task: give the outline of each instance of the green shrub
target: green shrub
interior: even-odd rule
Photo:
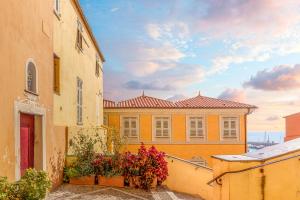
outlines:
[[[14,183],[9,183],[7,182],[7,178],[3,177],[0,177],[0,200],[40,200],[45,198],[47,192],[51,187],[51,183],[48,177],[46,172],[42,171],[38,171],[34,169],[30,169],[26,170],[25,175],[18,181]]]

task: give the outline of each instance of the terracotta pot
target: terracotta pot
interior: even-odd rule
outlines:
[[[119,187],[124,187],[124,176],[118,176],[108,177],[102,176],[98,176],[98,184],[102,186],[106,186]]]
[[[129,186],[131,187],[135,187],[139,188],[141,185],[141,180],[140,182],[141,176],[133,176],[135,177],[130,177],[129,180]],[[153,180],[152,185],[151,183],[151,188],[155,188],[157,185],[157,178],[156,176]]]
[[[132,176],[134,177],[129,177],[129,186],[131,187],[135,187],[139,188],[140,186],[140,178],[142,177],[138,176]]]
[[[94,185],[95,183],[95,176],[83,176],[81,177],[76,177],[70,178],[70,182],[68,183],[75,185]]]
[[[157,178],[156,176],[153,180],[152,185],[151,183],[151,188],[153,188],[157,187]]]

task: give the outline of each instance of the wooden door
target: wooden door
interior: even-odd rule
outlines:
[[[25,172],[26,169],[35,167],[34,166],[34,115],[22,114],[21,112],[20,121],[20,164],[21,176],[23,176]]]

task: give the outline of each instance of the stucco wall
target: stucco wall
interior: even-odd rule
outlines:
[[[222,177],[221,185],[213,182],[214,190],[214,199],[217,200],[262,200],[260,199],[269,200],[281,200],[285,199],[292,200],[296,200],[300,198],[300,173],[299,166],[300,168],[299,157],[289,159],[259,168],[238,173],[231,174],[227,174]],[[214,177],[222,173],[229,171],[240,170],[262,164],[275,161],[289,157],[289,156],[298,155],[300,151],[291,153],[262,162],[230,162],[214,159],[213,164]]]
[[[300,113],[299,113],[285,117],[286,129],[286,134],[285,141],[287,141],[300,137]]]
[[[56,174],[62,172],[53,170],[50,164],[51,158],[56,156],[57,153],[55,149],[64,149],[64,144],[60,143],[63,139],[59,130],[54,130],[52,117],[53,113],[53,20],[53,1],[26,0],[26,1],[15,0],[13,1],[1,1],[0,24],[2,28],[0,32],[0,53],[1,57],[0,72],[1,76],[0,81],[0,90],[2,93],[0,100],[0,133],[1,137],[0,142],[0,176],[7,176],[11,181],[15,180],[15,169],[17,164],[15,146],[16,142],[15,133],[16,129],[21,129],[15,124],[16,120],[14,114],[14,103],[23,101],[27,98],[24,93],[25,85],[25,64],[30,57],[36,65],[38,73],[38,97],[35,103],[36,105],[31,108],[37,107],[45,109],[46,151],[46,167],[49,172],[55,171]]]
[[[100,76],[96,77],[95,71],[96,67],[96,56],[97,52],[95,47],[79,13],[74,3],[74,0],[68,0],[64,1],[61,1],[61,13],[59,18],[54,13],[52,17],[54,24],[54,52],[60,59],[60,95],[54,94],[54,123],[58,126],[77,126],[76,109],[77,104],[76,82],[78,76],[83,82],[83,126],[90,126],[101,125],[103,120],[103,108],[102,104],[103,100],[103,80],[102,63],[100,62],[101,67],[100,72]],[[83,29],[83,35],[84,39],[83,46],[83,51],[81,51],[76,47],[77,29],[77,20],[80,19]],[[97,121],[97,107],[99,108],[98,113],[99,117]]]
[[[159,113],[170,114],[171,118],[171,142],[167,143],[161,143],[152,141],[152,116],[157,113],[142,111],[135,111],[133,108],[130,112],[121,110],[118,112],[107,110],[104,111],[108,118],[108,125],[117,129],[120,130],[120,119],[121,115],[130,115],[134,114],[139,116],[139,142],[134,143],[126,143],[125,149],[136,153],[141,141],[147,146],[155,145],[158,149],[167,153],[167,154],[186,159],[190,159],[195,156],[199,156],[206,160],[210,167],[212,163],[211,158],[212,155],[221,154],[239,154],[244,153],[246,149],[245,140],[245,115],[244,110],[236,111],[238,110],[226,111],[193,111],[185,110],[181,111],[159,110]],[[193,143],[186,141],[186,118],[187,114],[194,114],[196,113],[205,116],[205,123],[207,138],[206,140],[197,143]],[[228,115],[230,113],[235,116],[240,116],[240,137],[239,141],[221,141],[220,136],[220,117],[224,114]]]
[[[207,186],[207,182],[212,179],[213,173],[211,169],[198,166],[192,164],[176,158],[172,157],[167,157],[168,165],[168,169],[169,175],[164,183],[169,189],[176,191],[190,194],[199,196],[207,200],[212,199],[213,193],[213,187],[208,185]]]

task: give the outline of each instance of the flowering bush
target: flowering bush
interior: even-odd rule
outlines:
[[[118,176],[123,175],[123,170],[122,163],[123,159],[121,154],[109,155],[98,154],[94,160],[93,159],[92,164],[94,167],[96,176],[97,175],[105,176],[107,177]]]
[[[141,187],[148,190],[156,177],[160,185],[167,178],[168,174],[167,162],[165,160],[165,153],[159,151],[153,146],[148,149],[142,144],[138,151],[137,156],[127,151],[124,155],[123,168],[124,166],[124,175],[128,183],[128,179],[133,178],[140,175],[140,179],[134,181],[139,181]]]

